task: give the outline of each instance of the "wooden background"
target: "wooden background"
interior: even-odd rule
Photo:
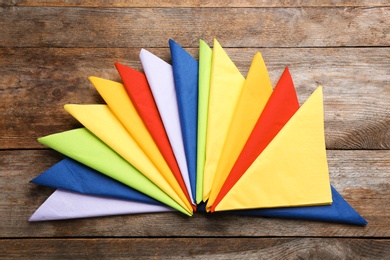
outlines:
[[[107,258],[174,259],[179,258],[244,259],[273,258],[333,259],[337,258],[364,259],[390,259],[390,15],[390,3],[386,0],[355,0],[291,1],[279,0],[195,1],[166,0],[162,1],[136,0],[83,1],[75,0],[0,0],[0,258],[50,259],[67,258]],[[198,40],[203,39],[211,45],[215,36],[245,76],[255,52],[260,51],[263,55],[274,85],[286,65],[291,69],[301,104],[319,84],[324,86],[326,144],[332,184],[357,211],[370,222],[366,227],[305,221],[272,219],[252,217],[196,214],[191,219],[176,213],[123,216],[40,223],[30,223],[26,220],[54,190],[30,184],[30,180],[60,160],[62,156],[38,143],[35,138],[81,126],[62,109],[66,103],[104,103],[87,79],[92,75],[113,80],[121,80],[113,65],[116,60],[140,70],[139,52],[141,48],[146,48],[169,62],[168,38],[172,38],[197,57]]]

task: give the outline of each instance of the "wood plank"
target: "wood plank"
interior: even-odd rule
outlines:
[[[164,0],[160,1],[134,0],[81,1],[77,0],[0,0],[0,219],[0,259],[56,259],[60,258],[169,259],[183,258],[220,259],[388,259],[390,254],[390,178],[390,62],[390,3],[385,0],[301,0],[297,1],[269,0],[210,1],[206,0]],[[326,143],[328,150],[328,157],[331,182],[349,203],[369,221],[368,227],[360,227],[338,224],[214,214],[196,214],[191,218],[176,213],[135,215],[37,223],[28,223],[27,219],[54,190],[27,182],[63,158],[63,156],[38,144],[35,137],[79,127],[78,123],[63,111],[63,105],[67,103],[104,103],[86,78],[91,75],[120,80],[112,62],[119,61],[141,70],[138,55],[140,48],[144,47],[169,61],[167,37],[171,37],[187,48],[196,57],[199,37],[210,43],[216,36],[245,75],[255,51],[262,51],[274,85],[285,66],[289,66],[296,85],[301,105],[318,84],[324,86]],[[347,150],[343,149],[389,149],[385,150]]]
[[[134,0],[130,1],[124,0],[112,0],[100,1],[86,0],[81,2],[78,0],[55,0],[51,1],[43,0],[2,0],[1,5],[6,6],[54,6],[97,7],[254,7],[325,7],[344,6],[342,7],[355,6],[389,6],[388,1],[384,0],[322,0],[304,0],[296,1],[274,0],[260,0],[262,1],[244,0],[236,1],[230,0],[216,0],[212,1],[202,0],[163,0],[158,2],[149,0]]]
[[[390,143],[390,65],[389,67],[390,53],[389,48],[253,48],[235,48],[226,50],[245,76],[256,51],[262,52],[274,86],[285,66],[289,66],[297,90],[301,105],[319,84],[324,86],[326,144],[328,149],[390,149]],[[113,64],[118,61],[141,70],[138,54],[140,48],[0,48],[0,94],[2,101],[0,105],[0,149],[31,148],[44,148],[36,142],[37,137],[71,129],[81,126],[63,110],[63,105],[69,103],[104,103],[87,79],[91,75],[119,81],[121,80]],[[169,62],[169,50],[165,48],[152,48],[151,51]],[[196,58],[198,49],[188,49]]]
[[[235,238],[147,238],[142,239],[132,238],[121,238],[103,239],[32,239],[0,240],[0,258],[5,259],[86,259],[127,259],[131,258],[142,259],[238,259],[387,259],[390,253],[390,239],[336,239],[330,238],[326,239],[310,238]]]
[[[0,224],[0,238],[57,237],[199,237],[273,237],[278,236],[289,237],[300,236],[323,237],[390,237],[390,183],[389,166],[390,150],[373,150],[369,151],[359,150],[340,151],[334,150],[328,152],[329,170],[332,184],[340,193],[369,223],[366,227],[308,221],[288,220],[220,214],[207,214],[197,213],[192,217],[186,217],[178,213],[145,214],[141,215],[108,217],[62,221],[53,221],[38,223],[29,223],[27,219],[51,193],[53,189],[27,183],[62,158],[57,152],[46,150],[10,150],[0,152],[0,208]]]
[[[200,38],[210,42],[214,37],[218,38],[225,47],[284,47],[389,46],[390,40],[390,7],[354,8],[334,7],[322,8],[167,8],[90,8],[42,7],[38,8],[30,7],[0,8],[0,36],[0,47],[166,47],[167,37],[171,37],[187,47],[196,47]]]

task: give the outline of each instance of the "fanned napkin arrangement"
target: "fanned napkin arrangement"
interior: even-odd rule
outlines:
[[[330,184],[325,148],[322,87],[318,87],[302,106],[299,105],[293,82],[287,67],[273,89],[261,53],[255,54],[246,78],[242,75],[216,39],[212,50],[202,39],[199,48],[199,60],[195,59],[173,40],[169,40],[172,62],[172,66],[147,50],[141,49],[140,58],[145,74],[119,63],[115,64],[123,83],[90,76],[90,80],[107,105],[89,104],[67,104],[64,109],[85,127],[38,138],[39,142],[65,155],[64,159],[31,181],[36,184],[49,186],[57,189],[31,217],[30,221],[65,219],[115,215],[178,211],[190,216],[196,211],[219,212],[267,217],[302,219],[363,225],[368,224],[341,196]]]

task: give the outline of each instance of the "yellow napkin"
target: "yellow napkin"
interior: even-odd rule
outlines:
[[[154,183],[160,187],[164,192],[190,212],[192,212],[192,207],[182,192],[180,197],[164,178],[155,166],[145,154],[140,147],[129,134],[125,128],[106,105],[65,105],[65,109],[74,117],[88,129],[120,155]]]
[[[129,97],[123,84],[116,82],[96,77],[90,77],[89,79],[106,102],[110,109],[116,116],[130,134],[131,136],[138,145],[163,176],[164,178],[183,201],[188,200],[188,199],[184,192],[181,188],[150,134]]]
[[[222,150],[233,114],[245,80],[216,39],[214,41],[211,73],[210,90],[208,117],[206,143],[206,157],[204,169],[203,190],[203,201],[206,201],[209,197],[209,195]]]
[[[254,57],[237,104],[234,114],[221,155],[215,175],[206,209],[209,209],[214,202],[221,188],[251,133],[272,92],[272,87],[264,61],[260,53],[256,53]]]
[[[149,196],[187,215],[192,216],[190,212],[181,206],[164,192],[157,186],[109,147],[89,131],[85,128],[80,128],[39,138],[38,141],[43,144],[97,171],[110,177]],[[89,183],[73,183],[83,187]]]
[[[322,87],[319,87],[308,99],[264,150],[216,207],[216,211],[240,209],[319,205],[331,204],[332,200],[326,155],[323,119]]]
[[[197,170],[196,193],[196,203],[199,204],[203,199],[203,182],[204,168],[205,158],[207,125],[208,109],[210,86],[211,69],[212,59],[212,51],[210,47],[202,40],[200,40],[199,51],[199,71],[198,78],[199,76],[198,85],[198,113],[197,146]]]

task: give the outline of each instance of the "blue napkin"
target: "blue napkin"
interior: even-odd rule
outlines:
[[[230,213],[255,216],[280,218],[299,219],[311,220],[329,222],[333,222],[350,224],[364,226],[367,224],[367,221],[354,210],[343,198],[336,190],[332,185],[331,188],[333,203],[330,205],[318,206],[298,207],[282,208],[262,209],[252,210],[234,211],[230,211]]]
[[[318,221],[342,223],[364,226],[367,224],[367,221],[354,210],[342,197],[332,185],[331,188],[333,203],[330,205],[318,206],[296,207],[274,208],[246,210],[224,211],[218,212],[222,214],[234,214],[254,216],[279,218],[311,220]],[[200,203],[197,208],[197,212],[206,212],[205,203]]]
[[[188,168],[189,175],[191,186],[191,192],[194,199],[196,198],[196,178],[197,130],[197,122],[198,100],[198,61],[195,59],[179,45],[174,41],[170,39],[169,42],[172,59],[172,65],[174,78],[175,88],[177,94],[180,122],[183,136],[184,146]]]
[[[69,158],[66,158],[53,166],[31,181],[32,183],[81,193],[93,195],[103,196],[148,203],[150,204],[161,205],[161,203],[153,199],[148,196],[133,189],[82,164]]]

